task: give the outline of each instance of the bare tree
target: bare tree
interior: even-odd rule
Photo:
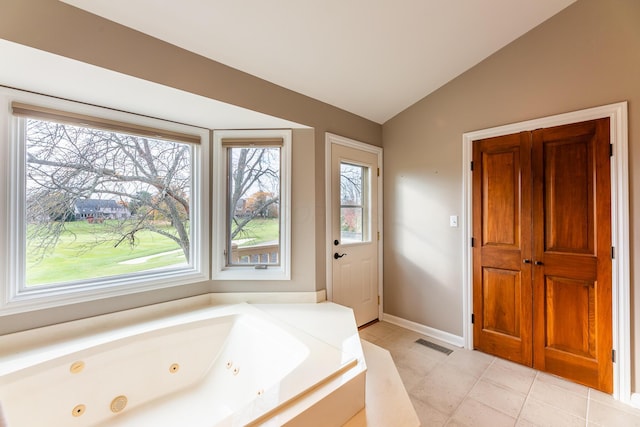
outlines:
[[[138,242],[140,233],[145,230],[162,235],[176,242],[189,261],[190,241],[189,232],[191,177],[191,150],[187,144],[59,123],[28,119],[27,123],[26,166],[27,183],[26,210],[29,234],[28,238],[32,255],[41,257],[56,246],[63,232],[70,232],[66,222],[74,218],[74,208],[78,200],[94,198],[114,200],[128,208],[133,215],[129,218],[106,221],[92,244],[79,250],[89,250],[108,241],[115,246],[127,243],[133,246]],[[279,148],[246,148],[231,148],[232,178],[230,192],[230,207],[236,207],[241,199],[245,199],[255,192],[262,192],[269,196],[260,198],[259,203],[254,203],[250,212],[235,217],[234,208],[230,208],[234,225],[231,238],[242,233],[253,218],[265,216],[279,203]]]
[[[340,196],[342,204],[354,204],[358,205],[362,203],[363,189],[363,167],[344,163],[341,164],[340,179]]]
[[[257,217],[265,217],[272,207],[279,203],[279,149],[271,147],[259,148],[239,148],[235,147],[230,149],[231,171],[229,211],[230,219],[233,225],[230,236],[232,240],[242,233],[250,222]],[[244,210],[237,215],[236,210],[241,200],[245,200],[255,193],[263,194],[251,204],[251,209]]]
[[[189,259],[189,239],[188,226],[190,207],[189,203],[191,176],[190,167],[192,150],[186,144],[58,123],[28,119],[27,124],[26,171],[27,183],[26,210],[31,248],[41,254],[54,247],[65,228],[65,221],[72,218],[75,201],[95,197],[116,200],[123,206],[134,204],[138,207],[137,215],[129,219],[109,222],[111,238],[116,247],[124,242],[134,245],[140,231],[147,230],[160,234],[176,242],[184,252],[185,258]],[[160,226],[160,220],[170,223],[171,229]],[[96,244],[103,243],[106,238],[102,237]]]

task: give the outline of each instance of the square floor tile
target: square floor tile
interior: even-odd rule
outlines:
[[[532,398],[528,397],[521,413],[520,418],[536,425],[552,427],[582,427],[586,425],[586,419],[582,418],[561,410],[554,406],[549,405]]]
[[[589,405],[588,416],[589,422],[604,426],[616,426],[635,427],[640,426],[640,415],[639,411],[629,407],[629,409],[623,409],[617,406],[608,405],[596,400],[590,400]]]
[[[443,362],[449,365],[454,366],[464,372],[479,378],[492,363],[495,359],[495,357],[475,351],[470,351],[461,349],[453,352]]]
[[[482,379],[474,386],[469,395],[472,398],[488,406],[498,410],[514,418],[519,415],[525,401],[526,395]]]
[[[530,397],[582,418],[586,418],[587,414],[587,396],[583,396],[567,390],[567,388],[561,387],[551,382],[540,380],[539,375],[534,381],[533,385],[529,394]]]
[[[475,377],[464,373],[452,367],[445,365],[440,365],[435,369],[420,382],[409,391],[410,395],[423,402],[426,403],[444,414],[451,415],[463,400],[477,381]]]
[[[482,378],[495,383],[506,387],[518,392],[528,394],[536,374],[536,371],[530,368],[507,361],[500,359],[496,359],[483,374]]]
[[[542,372],[538,372],[537,375],[536,380],[551,384],[576,394],[586,397],[588,396],[589,388],[585,386],[559,377],[554,375]]]
[[[467,398],[458,408],[447,425],[448,426],[503,427],[510,427],[514,426],[516,419],[507,415],[472,398]]]
[[[437,410],[429,405],[417,399],[411,398],[414,408],[423,427],[440,427],[446,424],[448,419],[448,415],[442,413]]]

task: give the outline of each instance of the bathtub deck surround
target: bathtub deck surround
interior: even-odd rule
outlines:
[[[343,348],[348,355],[362,352],[366,361],[366,406],[346,423],[343,427],[419,427],[420,422],[389,351],[371,343],[361,340],[355,326],[352,311],[334,303],[323,303],[319,304],[290,304],[256,305],[281,320],[298,326],[321,340]],[[352,407],[355,403],[340,398],[335,392],[333,398],[324,400],[325,406],[315,405],[313,411],[308,412],[308,416],[301,425],[305,427],[322,427],[331,425],[333,413],[339,413]],[[337,384],[344,381],[344,377],[332,380]]]
[[[44,413],[47,425],[94,425],[127,426],[152,424],[157,426],[182,424],[190,413],[189,425],[238,425],[340,426],[364,408],[366,364],[351,310],[331,303],[311,304],[270,304],[254,306],[247,304],[212,306],[210,295],[170,303],[21,332],[0,337],[0,399],[8,425],[41,425],[39,420],[32,421],[33,412]],[[49,396],[48,402],[36,402],[39,393],[28,392],[34,389],[46,390],[41,397]],[[39,411],[29,411],[22,401],[39,407]],[[211,394],[220,404],[211,406]],[[97,381],[104,392],[93,389]],[[180,414],[178,421],[170,419],[174,413]]]
[[[404,427],[419,427],[421,424],[389,351],[362,339],[364,355],[367,362],[366,389],[366,407],[346,423],[343,427],[387,427],[391,426]]]

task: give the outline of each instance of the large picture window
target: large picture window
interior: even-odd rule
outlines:
[[[159,128],[149,127],[150,119],[140,117],[138,123],[116,121],[110,118],[85,114],[86,107],[69,106],[78,110],[70,111],[13,101],[10,106],[11,142],[10,204],[7,215],[10,223],[8,245],[9,291],[4,306],[40,305],[61,299],[89,297],[99,294],[119,294],[134,290],[155,288],[203,279],[201,234],[202,154],[200,140],[203,135],[175,132],[175,125]],[[91,113],[101,113],[94,108],[89,108]]]
[[[216,177],[219,181],[218,199],[216,203],[218,208],[216,234],[213,239],[218,250],[214,252],[215,277],[231,279],[285,279],[289,277],[289,232],[290,227],[288,206],[289,192],[288,184],[290,131],[222,131],[214,133],[214,157],[219,158]]]

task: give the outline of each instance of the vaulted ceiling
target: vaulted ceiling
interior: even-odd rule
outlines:
[[[62,0],[70,4],[271,82],[346,110],[379,123],[386,121],[574,2],[570,0],[323,0],[312,1],[290,0],[244,0],[240,1],[204,0],[159,1],[155,0]]]

